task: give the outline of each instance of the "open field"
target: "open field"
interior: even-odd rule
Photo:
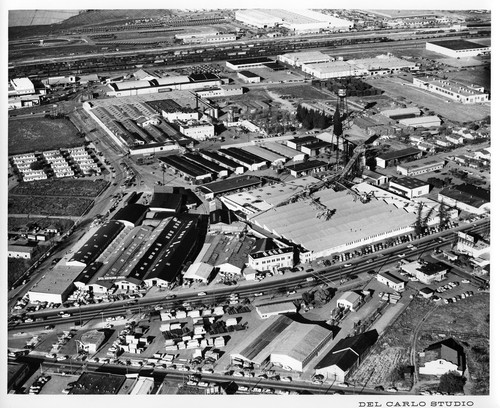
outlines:
[[[9,120],[8,127],[8,151],[9,155],[30,152],[48,150],[67,147],[73,147],[82,145],[83,139],[77,136],[78,131],[70,121],[65,119],[50,119],[43,117],[35,117],[37,118],[15,119]]]
[[[103,189],[110,183],[102,179],[90,180],[66,179],[54,179],[52,180],[41,180],[34,182],[22,183],[13,188],[9,193],[9,195],[43,196],[65,196],[82,197],[97,197]]]
[[[279,87],[273,87],[273,92],[274,92],[280,95],[286,95],[290,96],[294,98],[299,98],[304,100],[311,99],[319,99],[323,100],[328,99],[334,99],[335,95],[333,94],[329,95],[318,90],[314,88],[308,84],[293,86]]]
[[[31,214],[35,215],[72,216],[77,217],[83,215],[87,208],[88,208],[93,204],[93,200],[89,198],[73,197],[66,197],[62,198],[58,197],[52,197],[17,196],[8,198],[8,214]]]

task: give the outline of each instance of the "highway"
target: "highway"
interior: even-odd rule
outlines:
[[[129,300],[58,309],[47,309],[26,314],[34,319],[41,318],[45,320],[28,323],[9,324],[9,330],[14,329],[18,330],[38,328],[50,324],[54,324],[85,321],[119,315],[126,315],[127,311],[134,314],[152,310],[156,306],[160,305],[166,308],[180,307],[185,301],[192,306],[203,304],[207,305],[225,301],[231,293],[238,293],[240,298],[251,297],[256,293],[261,292],[267,295],[292,289],[313,287],[323,284],[333,287],[338,286],[338,280],[372,270],[376,272],[401,260],[402,253],[411,258],[420,257],[423,253],[456,241],[456,231],[467,231],[479,233],[488,231],[490,227],[490,219],[482,219],[472,224],[467,224],[448,230],[412,241],[413,245],[417,246],[418,250],[411,251],[404,244],[384,250],[378,253],[368,255],[328,267],[317,269],[313,273],[299,272],[276,279],[255,283],[246,282],[240,286],[230,286],[204,289],[206,296],[198,296],[197,292],[191,291],[178,294],[174,299],[165,297],[176,292],[168,292],[161,296],[139,298],[134,301]],[[468,279],[478,286],[485,282],[481,278],[468,275]],[[71,317],[63,318],[58,314],[61,310],[72,315]],[[316,277],[316,281],[312,282],[305,281],[310,276]]]

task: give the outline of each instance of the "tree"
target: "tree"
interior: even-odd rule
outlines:
[[[30,169],[33,170],[43,170],[44,166],[44,164],[40,161],[37,161],[30,163]]]
[[[440,381],[438,388],[439,392],[445,392],[449,394],[463,393],[463,388],[466,382],[466,378],[462,376],[457,372],[451,371],[441,376]]]
[[[305,292],[302,294],[302,298],[304,302],[306,305],[310,303],[314,300],[314,292]]]

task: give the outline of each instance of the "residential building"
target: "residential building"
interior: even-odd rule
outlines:
[[[466,368],[466,356],[463,348],[457,341],[452,338],[448,338],[448,339],[432,344],[425,349],[424,352],[420,354],[419,363],[419,373],[423,375],[433,375],[440,376],[449,372],[456,372],[463,376]]]

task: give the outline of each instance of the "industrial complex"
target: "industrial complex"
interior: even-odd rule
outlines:
[[[429,11],[333,9],[82,10],[57,24],[33,25],[17,27],[20,13],[9,14],[8,161],[8,394],[121,395],[266,395],[333,394],[374,395],[381,400],[429,395],[450,396],[488,395],[490,373],[491,173],[491,12],[478,10]]]

